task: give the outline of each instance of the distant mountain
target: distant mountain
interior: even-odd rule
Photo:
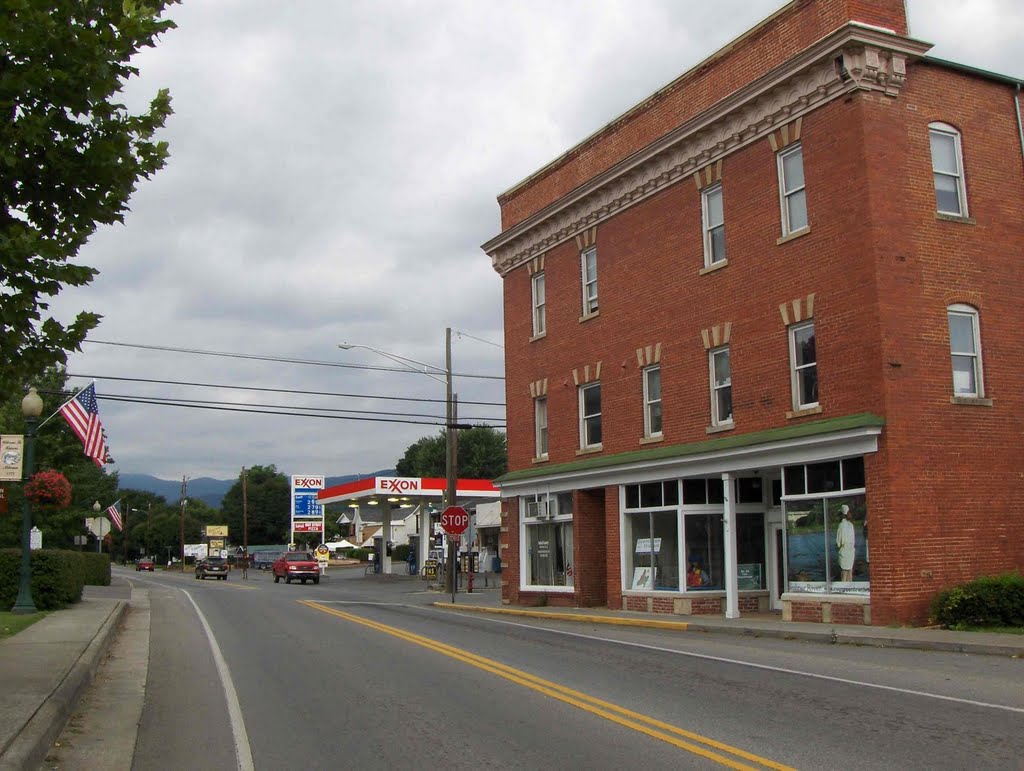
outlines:
[[[123,489],[132,489],[149,492],[162,497],[169,503],[175,504],[181,499],[181,480],[165,480],[146,474],[122,473],[119,476],[119,486]],[[237,482],[237,478],[223,480],[204,477],[187,480],[187,497],[201,500],[213,508],[220,508],[225,494]],[[394,468],[376,471],[366,475],[359,474],[331,477],[327,477],[325,481],[327,487],[343,484],[368,476],[395,476]]]

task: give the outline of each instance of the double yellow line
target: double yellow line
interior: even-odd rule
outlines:
[[[399,628],[379,623],[309,600],[300,600],[302,604],[328,614],[375,630],[434,651],[507,680],[651,737],[733,769],[747,769],[770,768],[779,771],[793,771],[790,767],[709,738],[574,690],[495,661]]]

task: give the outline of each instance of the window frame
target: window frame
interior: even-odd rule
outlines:
[[[541,396],[534,399],[535,457],[538,459],[547,459],[549,456],[548,411],[548,401],[547,396]]]
[[[732,405],[731,362],[731,353],[729,344],[708,350],[711,409],[711,422],[713,426],[729,426],[734,424]],[[724,353],[728,362],[729,372],[728,382],[719,386],[717,382],[716,359]],[[728,417],[721,417],[720,410],[719,393],[728,388],[730,411]]]
[[[535,274],[531,277],[532,309],[532,337],[539,337],[546,334],[546,286],[545,273],[542,271]]]
[[[597,246],[592,246],[580,252],[581,260],[582,315],[584,318],[594,315],[599,312],[598,281]],[[593,272],[591,276],[588,263],[591,256],[593,256]],[[592,289],[592,293],[588,290]]]
[[[801,401],[800,376],[803,370],[814,368],[815,388],[816,392],[821,387],[817,369],[818,365],[816,345],[816,333],[814,320],[810,319],[805,321],[791,324],[787,329],[790,357],[790,370],[793,410],[798,411],[816,408],[820,403],[820,395],[813,401],[805,403]],[[815,340],[815,354],[813,363],[809,364],[798,365],[797,356],[796,333],[809,327],[812,328]]]
[[[928,125],[929,137],[929,147],[933,180],[936,197],[936,213],[947,216],[965,218],[969,216],[968,211],[962,147],[962,138],[960,132],[951,125],[940,122],[933,122]],[[936,169],[936,157],[932,144],[933,135],[950,139],[953,144],[954,159],[956,163],[956,168],[954,172]],[[935,178],[939,175],[954,179],[960,211],[953,212],[942,209],[938,197],[938,188],[935,184]]]
[[[601,406],[601,384],[599,380],[579,386],[578,392],[579,412],[580,447],[582,450],[598,448],[602,447],[602,431],[601,421],[602,417]],[[597,389],[598,411],[593,413],[585,413],[586,392]],[[591,441],[595,420],[598,437],[597,441]]]
[[[663,436],[663,414],[661,410],[662,405],[661,372],[660,364],[644,367],[642,377],[643,400],[644,406],[644,438],[653,438]],[[650,376],[657,372],[657,388],[658,394],[656,399],[651,397],[650,388]],[[653,412],[656,404],[658,412],[658,430],[653,430],[654,416]]]
[[[972,328],[972,340],[975,350],[972,352],[954,351],[953,346],[952,334],[950,332],[950,346],[951,366],[957,358],[965,358],[969,357],[973,359],[972,373],[973,372],[975,388],[974,392],[965,392],[957,391],[956,382],[956,367],[952,368],[953,380],[953,396],[968,399],[981,399],[985,397],[985,393],[980,332],[980,315],[977,308],[967,304],[958,303],[947,306],[947,330],[951,316],[958,316],[970,319]]]
[[[704,261],[705,267],[710,267],[725,263],[727,259],[727,253],[724,237],[724,199],[722,183],[719,182],[701,191],[702,219],[704,246]],[[715,194],[720,199],[721,221],[716,223],[711,221],[709,201]],[[714,232],[720,229],[722,233],[722,254],[716,258],[714,246]]]
[[[806,196],[806,172],[803,161],[802,143],[798,142],[778,152],[776,156],[779,186],[782,233],[783,237],[809,229],[809,217]],[[788,190],[786,177],[784,160],[797,152],[800,156],[801,174],[803,178],[803,185]],[[803,202],[805,224],[797,228],[792,227],[789,203],[791,198],[801,192],[804,193]]]

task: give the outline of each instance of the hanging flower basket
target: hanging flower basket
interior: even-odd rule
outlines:
[[[70,483],[62,473],[54,470],[47,470],[34,473],[25,486],[24,493],[27,499],[36,506],[59,510],[67,508],[70,504],[72,491]]]

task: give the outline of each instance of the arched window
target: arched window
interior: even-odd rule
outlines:
[[[929,134],[934,181],[938,213],[962,217],[968,217],[960,133],[950,125],[942,123],[931,123],[929,127]]]
[[[954,397],[982,398],[984,394],[978,310],[971,306],[964,304],[953,304],[947,309],[953,377]]]

